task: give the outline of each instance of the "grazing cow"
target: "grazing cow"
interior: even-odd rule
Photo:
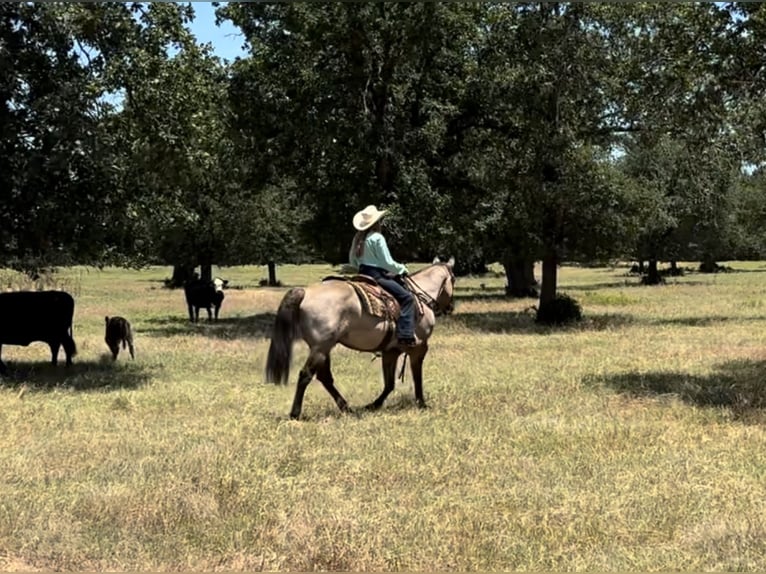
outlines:
[[[131,359],[135,359],[134,350],[132,328],[130,323],[126,318],[115,316],[113,317],[105,316],[105,340],[113,356],[113,360],[117,359],[121,343],[123,349],[129,348]]]
[[[63,346],[66,356],[66,366],[72,365],[72,357],[76,355],[76,345],[72,337],[72,325],[74,309],[74,300],[70,294],[62,291],[48,291],[38,292],[24,291],[0,293],[0,354],[3,344],[10,345],[28,346],[31,342],[38,341],[46,342],[50,346],[53,366],[57,364],[59,348]],[[8,371],[0,356],[0,375]]]
[[[213,314],[210,309],[213,308],[215,320],[218,319],[219,313],[224,297],[223,289],[228,285],[228,280],[224,280],[216,276],[212,281],[207,281],[195,278],[187,282],[184,288],[190,321],[195,322],[199,321],[200,308],[206,308],[209,322],[213,320]]]

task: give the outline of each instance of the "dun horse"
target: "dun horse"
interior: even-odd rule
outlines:
[[[380,396],[365,408],[379,409],[394,388],[397,360],[403,352],[409,354],[416,401],[419,407],[426,408],[422,380],[422,365],[428,350],[428,340],[434,328],[436,315],[453,312],[454,257],[444,264],[437,259],[433,264],[405,278],[405,284],[422,303],[422,314],[416,314],[416,345],[405,350],[399,347],[395,337],[390,338],[390,322],[365,312],[360,299],[351,283],[343,280],[331,279],[302,288],[291,288],[283,297],[277,312],[266,365],[266,381],[286,384],[289,378],[294,339],[302,338],[310,348],[309,355],[300,372],[290,416],[295,419],[300,417],[305,390],[315,375],[342,411],[349,411],[349,405],[334,385],[330,356],[332,349],[339,343],[349,348],[364,352],[382,352],[382,366],[384,377],[384,387]]]

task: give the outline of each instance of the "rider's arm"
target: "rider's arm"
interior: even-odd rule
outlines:
[[[377,262],[377,266],[397,275],[408,272],[406,266],[393,260],[387,245],[387,243],[383,235],[379,233],[374,233],[367,237],[373,248]]]

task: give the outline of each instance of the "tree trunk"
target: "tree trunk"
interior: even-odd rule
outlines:
[[[536,282],[534,276],[534,261],[527,257],[517,257],[509,256],[504,259],[503,264],[506,276],[507,283],[505,288],[506,296],[516,298],[537,297],[538,293],[535,288]]]
[[[195,268],[193,265],[182,265],[174,265],[172,277],[169,281],[166,281],[166,286],[170,288],[182,288],[186,282],[193,277]]]
[[[548,249],[544,256],[542,263],[542,279],[538,315],[545,315],[550,312],[549,308],[554,305],[557,291],[557,282],[558,258],[554,249]]]
[[[201,270],[201,279],[204,281],[212,281],[213,277],[212,272],[212,264],[205,263],[200,266]]]
[[[267,262],[268,272],[268,286],[278,286],[276,274],[276,263],[272,261]]]
[[[662,283],[662,278],[659,273],[658,266],[658,261],[653,259],[648,261],[647,273],[642,282],[647,285],[658,285]]]
[[[699,268],[700,272],[705,273],[715,273],[718,267],[714,258],[710,254],[705,254]]]

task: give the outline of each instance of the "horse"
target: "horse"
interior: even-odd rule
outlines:
[[[328,278],[319,283],[290,289],[280,302],[274,323],[265,370],[266,382],[286,385],[289,379],[294,341],[300,338],[309,346],[309,354],[300,372],[290,415],[292,419],[300,418],[305,390],[315,375],[334,400],[341,412],[351,411],[347,402],[334,385],[330,356],[333,348],[338,344],[360,352],[381,352],[384,387],[380,395],[364,408],[368,410],[378,410],[394,388],[397,362],[403,352],[410,358],[416,404],[421,408],[427,408],[423,393],[422,367],[437,315],[452,313],[454,309],[453,296],[455,280],[454,257],[445,263],[436,258],[432,264],[404,278],[404,284],[423,305],[416,304],[415,346],[402,348],[391,335],[391,321],[365,312],[359,296],[349,281]],[[418,318],[417,307],[423,310]]]

